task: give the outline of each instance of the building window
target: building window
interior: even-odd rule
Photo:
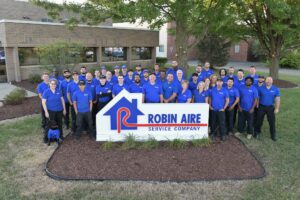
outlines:
[[[149,47],[133,47],[132,50],[132,60],[146,60],[151,59],[152,55],[151,57],[151,48]]]
[[[82,57],[82,61],[80,61],[86,63],[97,62],[97,53],[96,48],[92,47],[88,47],[90,48],[84,48],[83,52],[81,56]]]
[[[159,52],[164,52],[164,45],[159,45]]]
[[[6,75],[6,71],[5,58],[5,53],[4,48],[0,48],[0,76],[2,75]],[[1,81],[1,76],[0,78],[0,83]]]
[[[41,21],[42,22],[52,22],[50,23],[54,22],[53,19],[46,18],[42,18]]]
[[[240,51],[240,45],[235,45],[234,50],[235,48],[235,53],[239,53]]]
[[[35,65],[39,65],[40,63],[40,59],[37,52],[37,48],[18,48],[19,60],[21,66]]]
[[[102,50],[102,62],[120,61],[125,61],[126,59],[126,51],[124,47],[103,47]]]

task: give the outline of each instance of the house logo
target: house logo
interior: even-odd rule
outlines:
[[[198,104],[200,103],[184,104],[172,103],[168,104],[142,103],[142,94],[138,93],[130,93],[124,89],[101,110],[98,113],[96,118],[97,134],[97,141],[123,141],[127,135],[132,134],[139,140],[145,140],[150,137],[160,140],[184,139],[187,140],[208,137],[208,118],[209,108],[208,104]]]

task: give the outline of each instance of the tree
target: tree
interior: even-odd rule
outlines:
[[[89,24],[97,24],[108,18],[112,18],[114,21],[133,22],[139,21],[142,23],[147,22],[152,29],[159,28],[166,23],[171,22],[175,23],[175,27],[173,31],[176,37],[175,41],[177,60],[180,65],[187,69],[187,53],[188,49],[194,47],[206,34],[210,26],[218,27],[224,18],[218,16],[223,12],[223,7],[219,1],[211,0],[88,0],[84,4],[66,3],[60,5],[48,2],[44,0],[31,0],[31,2],[48,10],[48,14],[54,18],[58,18],[61,11],[66,10],[81,14],[80,15],[70,19],[67,25],[75,25],[80,22],[83,22]],[[190,36],[194,36],[198,39],[193,44],[189,45],[188,40]]]
[[[244,38],[253,36],[257,38],[266,55],[269,62],[270,74],[274,79],[278,79],[279,65],[280,58],[287,53],[292,51],[300,47],[300,5],[298,0],[222,0],[227,3],[228,14],[227,19],[229,18],[233,20],[227,27],[229,29],[238,30],[238,32],[229,34],[230,36]]]
[[[204,39],[198,44],[199,54],[199,60],[203,63],[207,61],[208,60],[212,66],[223,66],[227,64],[229,57],[229,50],[231,46],[231,41],[229,40],[213,34],[209,34],[204,37]]]

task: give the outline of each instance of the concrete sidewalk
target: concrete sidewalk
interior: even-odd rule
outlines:
[[[0,101],[3,101],[5,96],[15,89],[15,88],[19,88],[15,86],[8,83],[0,83]],[[27,97],[30,97],[37,96],[37,94],[26,90],[27,92]]]

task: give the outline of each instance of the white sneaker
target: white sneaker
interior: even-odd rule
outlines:
[[[251,139],[252,137],[251,133],[250,135],[249,133],[247,136],[247,139]]]
[[[238,132],[234,132],[236,133],[233,135],[238,136],[242,133]]]

